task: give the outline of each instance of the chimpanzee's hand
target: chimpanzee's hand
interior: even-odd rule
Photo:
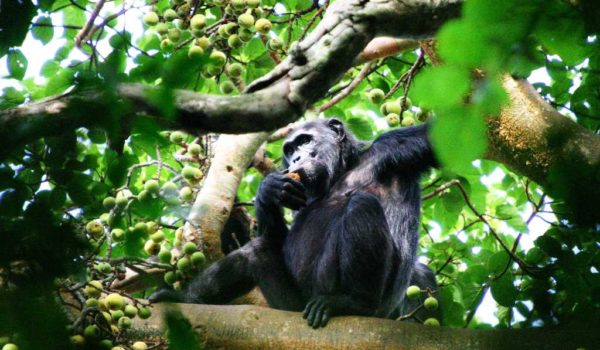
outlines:
[[[270,173],[262,181],[259,187],[256,200],[259,204],[268,205],[283,206],[295,210],[297,210],[306,205],[306,200],[305,189],[301,182],[292,179],[284,174],[278,173]]]

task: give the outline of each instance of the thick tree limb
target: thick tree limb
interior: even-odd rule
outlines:
[[[290,55],[268,75],[252,84],[248,90],[249,94],[237,96],[221,96],[203,95],[188,91],[175,90],[175,117],[162,119],[159,109],[154,106],[147,90],[159,88],[134,84],[123,84],[118,87],[118,97],[134,106],[133,112],[152,116],[165,128],[176,128],[223,133],[244,133],[275,129],[296,120],[310,105],[323,96],[343,75],[354,64],[357,57],[373,37],[386,35],[405,38],[430,37],[449,18],[458,16],[461,0],[383,0],[366,2],[362,0],[337,1],[328,9],[324,18],[310,35],[291,50]],[[103,119],[102,114],[110,109],[115,101],[102,102],[103,93],[96,91],[73,91],[63,95],[27,104],[8,110],[0,111],[0,139],[12,148],[43,136],[58,135],[76,127],[102,125]],[[81,113],[90,110],[89,106],[95,107],[94,113]]]
[[[502,110],[499,116],[488,119],[488,137],[489,143],[487,158],[501,162],[513,170],[528,177],[542,186],[549,194],[568,201],[569,209],[575,213],[577,222],[584,223],[600,222],[600,137],[559,113],[542,98],[527,81],[516,80],[507,75],[503,77],[503,85],[510,97],[510,105]]]
[[[206,349],[366,349],[432,349],[459,350],[482,349],[490,350],[501,349],[526,349],[575,349],[581,347],[591,349],[600,343],[600,334],[591,329],[573,328],[475,330],[438,327],[429,327],[413,323],[365,317],[334,317],[325,328],[314,330],[307,326],[300,313],[275,310],[254,306],[225,306],[180,304],[175,306],[189,320]],[[155,305],[152,319],[138,322],[138,327],[145,327],[155,332],[162,327],[161,314],[170,306],[162,305]]]

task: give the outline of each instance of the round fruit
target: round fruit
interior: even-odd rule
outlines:
[[[182,271],[188,271],[190,270],[192,266],[191,265],[190,259],[186,257],[182,257],[184,258],[179,259],[177,263],[177,268]]]
[[[237,34],[233,34],[228,38],[227,42],[229,47],[233,49],[239,48],[239,47],[243,46],[243,42],[239,37]]]
[[[428,297],[424,302],[424,307],[429,310],[436,310],[438,307],[438,302],[436,298],[432,297]]]
[[[205,256],[202,252],[196,251],[198,252],[194,252],[191,256],[191,260],[194,265],[199,266],[203,265],[204,264],[206,260]]]
[[[249,13],[244,13],[238,17],[238,24],[243,28],[250,28],[254,25],[255,21],[255,18]]]
[[[86,307],[98,307],[99,304],[97,299],[95,298],[88,298],[85,303]]]
[[[171,285],[176,282],[177,278],[176,274],[172,271],[167,271],[169,272],[166,272],[163,278],[165,283],[169,285]]]
[[[102,224],[109,224],[111,222],[111,218],[109,213],[104,213],[100,215],[99,219]]]
[[[371,102],[375,104],[380,104],[383,100],[385,96],[385,92],[384,94],[383,90],[379,89],[375,88],[377,89],[373,89],[368,92],[368,97]]]
[[[407,109],[411,107],[412,107],[412,101],[406,96],[400,96],[402,97],[398,98],[396,102],[402,106],[403,104],[404,102]]]
[[[420,296],[421,291],[419,287],[415,285],[412,285],[407,288],[406,293],[407,297],[411,299],[414,299]]]
[[[260,0],[246,0],[246,6],[252,9],[257,8],[260,4]]]
[[[119,195],[118,194],[115,200],[117,207],[121,208],[125,207],[128,203],[128,201],[129,201],[127,196]]]
[[[18,350],[18,349],[17,345],[16,345],[12,343],[9,343],[5,344],[2,348],[2,350]]]
[[[158,181],[153,179],[149,180],[144,183],[144,189],[149,192],[152,193],[158,193],[160,187]]]
[[[104,232],[104,228],[102,224],[100,222],[96,221],[91,221],[86,224],[86,230],[91,236],[95,238],[99,238],[103,233]]]
[[[209,65],[205,67],[205,71],[208,76],[210,77],[215,76],[221,73],[221,67],[218,67],[213,65]]]
[[[121,229],[117,228],[116,228],[111,231],[111,235],[114,242],[122,242],[125,238],[125,231]]]
[[[163,51],[171,51],[173,48],[173,43],[170,39],[166,38],[161,41],[160,46]]]
[[[235,9],[242,9],[245,7],[245,3],[244,0],[230,0],[230,5]]]
[[[98,300],[98,305],[101,310],[105,312],[109,310],[106,304],[105,298],[102,298]]]
[[[105,299],[105,301],[109,309],[114,310],[119,310],[123,308],[125,304],[125,300],[120,294],[114,293],[110,293]]]
[[[193,191],[189,186],[185,186],[180,190],[179,195],[180,199],[184,201],[191,201],[193,198]]]
[[[121,318],[124,316],[124,312],[121,310],[114,310],[110,312],[111,316],[111,320],[116,322]]]
[[[101,282],[96,280],[94,280],[87,283],[89,284],[84,287],[84,292],[88,297],[95,298],[99,298],[101,294],[102,290],[102,286],[103,287]]]
[[[188,242],[184,244],[183,248],[183,252],[186,254],[190,255],[197,251],[197,247],[195,243],[192,242]]]
[[[171,252],[167,249],[163,248],[164,249],[161,249],[158,255],[159,261],[166,264],[170,263],[172,256]]]
[[[188,153],[193,156],[199,156],[202,150],[202,146],[196,143],[192,143],[194,144],[190,144],[188,148]]]
[[[206,25],[206,18],[204,15],[200,14],[196,14],[191,18],[190,23],[191,28],[194,29],[198,30],[203,29]]]
[[[400,104],[396,102],[387,102],[381,106],[380,110],[383,115],[387,115],[391,113],[400,114],[401,108]]]
[[[204,53],[204,50],[200,47],[196,45],[193,45],[189,48],[188,53],[188,57],[191,59],[198,59],[202,57]]]
[[[152,314],[150,308],[146,307],[140,307],[138,311],[138,316],[142,319],[148,319],[151,315]]]
[[[217,50],[213,50],[209,56],[210,62],[217,66],[221,67],[225,64],[226,60],[226,54],[222,52]]]
[[[113,209],[116,205],[116,201],[114,197],[110,196],[108,197],[106,197],[103,201],[103,207],[108,210]]]
[[[101,273],[104,274],[110,274],[112,271],[112,267],[109,263],[105,262],[101,262],[96,266],[96,270]]]
[[[132,349],[135,350],[147,350],[148,348],[147,344],[143,342],[139,341],[137,342],[136,342],[132,345]]]
[[[147,235],[148,231],[148,228],[145,222],[137,222],[134,227],[130,228],[131,232],[137,235]]]
[[[257,32],[264,35],[268,34],[271,30],[272,26],[271,22],[267,19],[263,18],[259,18],[255,23],[255,28]]]
[[[163,16],[165,20],[170,22],[177,18],[178,17],[177,12],[172,9],[168,9],[164,11]]]
[[[132,324],[132,320],[128,317],[126,316],[122,316],[118,321],[118,327],[122,329],[127,329],[131,328]]]
[[[110,350],[113,348],[113,344],[111,340],[107,339],[105,339],[100,341],[99,345],[101,349]]]
[[[144,251],[149,255],[157,255],[160,250],[160,245],[155,242],[152,240],[147,240],[144,246]]]
[[[155,29],[156,30],[158,34],[163,35],[168,33],[168,26],[166,23],[162,22],[160,23],[158,23]]]
[[[160,227],[159,226],[156,222],[152,221],[149,221],[145,223],[147,228],[147,232],[150,234],[154,233],[159,230]]]
[[[125,306],[124,311],[124,315],[128,317],[133,318],[137,315],[138,311],[138,309],[134,306],[129,304]]]
[[[147,190],[143,190],[137,195],[137,199],[141,202],[144,202],[149,200],[152,198],[152,194],[148,191]]]
[[[118,346],[114,347],[113,347],[109,350],[126,350],[122,347]]]
[[[227,80],[225,80],[221,82],[219,86],[220,90],[223,94],[230,94],[235,91],[235,86],[232,81]]]
[[[110,313],[106,312],[102,312],[103,315],[106,321],[110,323],[112,321],[112,317]]]
[[[425,320],[423,324],[427,326],[436,326],[434,327],[440,326],[440,324],[438,320],[434,318],[429,318]]]
[[[150,26],[154,26],[158,24],[159,20],[158,14],[155,12],[152,11],[147,13],[143,16],[143,21],[145,25]]]
[[[283,41],[280,39],[276,37],[270,39],[267,44],[268,49],[269,49],[273,51],[278,51],[282,49],[283,47]]]
[[[161,230],[159,230],[157,231],[151,235],[150,234],[150,238],[153,242],[158,243],[164,241],[165,237],[164,232]]]
[[[238,77],[242,75],[243,71],[243,67],[241,64],[237,63],[235,63],[228,65],[226,68],[226,72],[228,76],[233,77]]]
[[[240,39],[244,42],[247,42],[251,40],[254,36],[254,32],[253,32],[249,29],[248,29],[243,28],[239,30],[238,35]]]
[[[411,126],[415,124],[415,120],[414,117],[409,114],[405,113],[405,115],[402,120],[401,125],[406,127],[407,126]]]
[[[168,32],[168,39],[169,39],[174,43],[178,42],[180,40],[181,36],[181,30],[180,30],[176,28],[170,28]]]
[[[161,189],[163,193],[163,195],[168,196],[176,195],[178,191],[178,188],[176,184],[172,182],[169,181],[169,182],[164,183]]]
[[[84,330],[83,334],[86,339],[94,340],[98,338],[100,335],[100,329],[95,325],[88,325]]]
[[[422,122],[425,122],[430,118],[431,114],[429,111],[421,110],[417,115],[417,119]]]
[[[398,114],[394,113],[391,113],[386,116],[386,121],[390,127],[395,127],[399,125],[400,124],[400,120]]]
[[[78,347],[85,345],[85,338],[81,335],[77,334],[70,337],[70,342],[74,345]],[[3,350],[5,350],[4,348]]]
[[[177,229],[175,233],[176,239],[182,240],[183,238],[184,229],[183,226]]]
[[[206,37],[201,37],[195,40],[196,45],[200,47],[204,50],[205,50],[209,47],[210,43],[210,40]]]

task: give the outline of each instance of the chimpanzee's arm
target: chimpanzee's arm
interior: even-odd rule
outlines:
[[[429,168],[439,166],[433,153],[431,144],[428,138],[428,125],[424,124],[416,126],[400,128],[386,133],[377,138],[367,152],[368,156],[376,165],[375,170],[376,174],[383,174],[389,171],[401,172],[407,174],[418,176]]]
[[[255,208],[258,225],[258,234],[269,240],[281,242],[288,232],[288,229],[283,216],[283,206],[293,209],[298,209],[304,205],[306,200],[302,184],[281,173],[271,173],[264,178],[259,188],[255,202]]]

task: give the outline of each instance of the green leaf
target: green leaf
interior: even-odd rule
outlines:
[[[498,276],[506,270],[509,262],[509,255],[505,251],[501,251],[494,254],[489,258],[488,263],[488,269],[490,274],[494,276]]]
[[[351,115],[345,119],[345,124],[350,128],[352,132],[358,139],[365,140],[369,140],[373,138],[373,128],[372,121],[366,116]]]
[[[54,34],[54,29],[52,26],[52,18],[45,16],[37,19],[31,31],[34,38],[40,41],[45,44],[49,43],[52,39]]]
[[[469,90],[470,84],[469,70],[451,66],[442,66],[433,68],[426,69],[415,78],[414,84],[410,91],[410,96],[413,101],[418,102],[420,106],[430,109],[445,108],[454,106],[460,104]]]
[[[27,59],[19,49],[13,49],[9,50],[7,63],[10,76],[18,80],[22,80],[25,75],[27,69],[28,63]]]
[[[50,78],[46,86],[45,93],[48,96],[56,95],[65,91],[69,87],[73,84],[74,71],[71,69],[62,69],[56,74]]]
[[[491,293],[494,298],[499,304],[503,306],[510,307],[514,305],[518,292],[517,288],[514,286],[513,279],[510,273],[505,273],[500,279],[494,280],[491,284]]]
[[[21,45],[27,34],[30,23],[36,12],[36,9],[30,0],[19,1],[11,0],[9,1],[0,1],[0,57],[4,56],[10,47]]]
[[[472,112],[472,110],[465,108],[446,111],[435,120],[432,126],[431,133],[431,137],[436,155],[441,162],[452,170],[459,172],[469,167],[471,161],[483,156],[487,146],[486,139],[486,124],[482,117]]]
[[[0,94],[0,109],[5,109],[17,106],[25,101],[25,98],[22,92],[18,90],[13,87],[7,87],[2,90],[2,94]]]

